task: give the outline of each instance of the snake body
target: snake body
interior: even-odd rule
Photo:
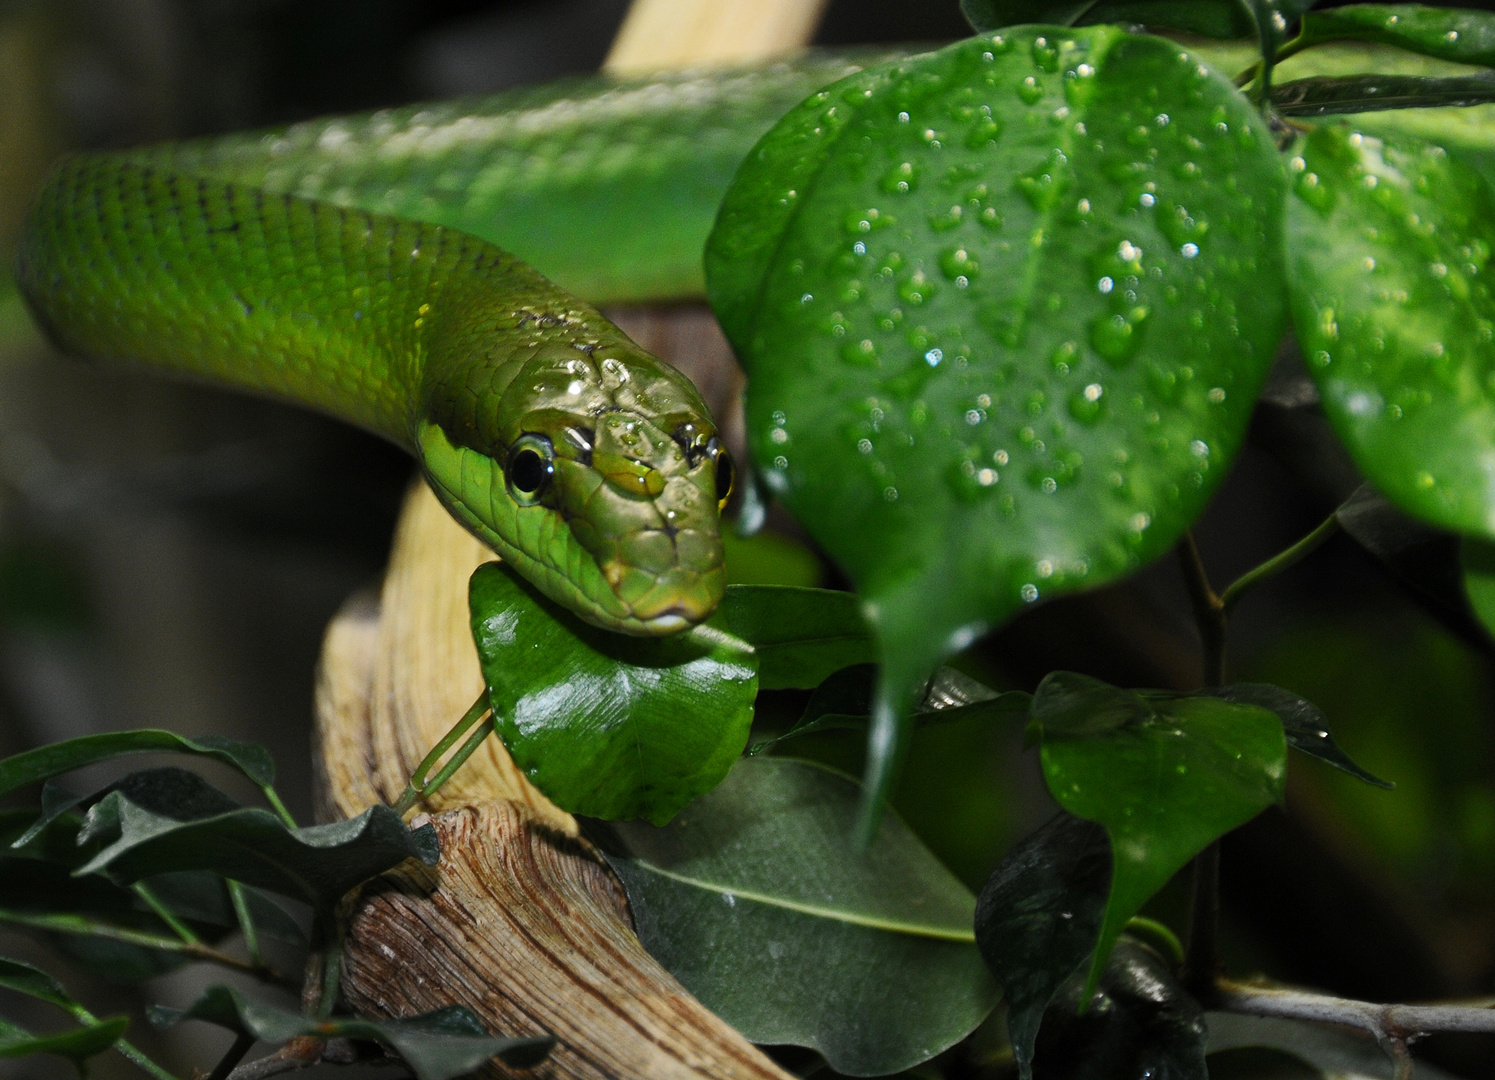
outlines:
[[[27,221],[19,251],[18,280],[38,320],[62,348],[81,355],[132,361],[305,404],[383,435],[411,451],[451,513],[544,593],[598,626],[634,634],[674,633],[711,615],[726,582],[718,517],[733,471],[700,395],[683,375],[647,354],[601,316],[510,252],[524,253],[568,288],[596,302],[699,295],[700,251],[732,171],[775,118],[807,94],[857,67],[847,59],[814,57],[749,73],[702,74],[631,83],[592,81],[460,102],[309,122],[279,131],[70,158],[54,172]]]

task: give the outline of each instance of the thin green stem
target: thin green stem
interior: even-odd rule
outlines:
[[[1226,612],[1222,599],[1212,588],[1191,531],[1186,531],[1177,548],[1177,552],[1186,587],[1189,593],[1201,639],[1203,650],[1203,682],[1205,686],[1217,686],[1223,684],[1225,676],[1225,646]]]
[[[1332,514],[1301,540],[1243,575],[1225,589],[1220,599],[1226,617],[1245,593],[1257,585],[1296,564],[1319,547],[1339,530],[1339,522],[1336,514]]]
[[[96,937],[182,955],[195,960],[214,963],[249,974],[261,980],[294,988],[295,983],[268,965],[250,963],[201,943],[190,943],[174,938],[101,923],[76,915],[48,915],[23,913],[0,908],[0,922],[33,927],[59,933]]]
[[[1186,956],[1184,947],[1170,927],[1156,920],[1141,916],[1133,916],[1126,924],[1124,932],[1144,939],[1166,955],[1176,967],[1182,966]]]
[[[1209,1007],[1220,967],[1219,937],[1220,883],[1220,840],[1215,840],[1193,859],[1193,884],[1188,942],[1183,965],[1184,986]]]
[[[428,775],[446,752],[490,711],[486,687],[465,714],[431,750],[413,772],[403,792],[393,806],[397,813],[403,815],[431,790],[433,782],[438,787],[474,752],[483,739],[469,739],[440,772],[436,781],[427,780]],[[481,735],[492,730],[491,725]]]
[[[343,944],[342,926],[335,911],[325,910],[317,915],[320,960],[319,983],[311,1000],[311,1014],[314,1018],[323,1019],[331,1015],[335,1007],[340,991]]]
[[[421,794],[422,799],[432,795],[441,788],[444,784],[466,761],[484,740],[494,731],[495,723],[491,715],[474,730],[467,740],[438,773],[423,786]]]
[[[229,879],[226,883],[244,941],[246,949],[253,963],[257,965],[263,965],[263,961],[256,928],[248,906],[247,897],[243,885],[236,881]]]
[[[1298,37],[1280,47],[1276,55],[1274,63],[1279,64],[1319,42],[1309,41],[1301,31]]]
[[[143,1071],[157,1080],[179,1080],[176,1076],[163,1068],[127,1040],[120,1038],[115,1041],[112,1047]],[[71,1002],[62,1007],[74,1018],[87,1025],[93,1025],[98,1023],[97,1017],[81,1003]]]
[[[262,793],[273,809],[286,825],[292,829],[298,828],[296,821],[282,802],[272,785],[264,785],[261,789]]]
[[[146,903],[156,915],[172,929],[184,943],[194,945],[201,944],[201,939],[142,882],[136,882],[131,887],[132,891]]]

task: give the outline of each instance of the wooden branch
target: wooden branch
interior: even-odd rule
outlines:
[[[634,74],[706,64],[743,64],[801,49],[810,40],[827,0],[692,0],[634,0],[603,68],[611,74]]]

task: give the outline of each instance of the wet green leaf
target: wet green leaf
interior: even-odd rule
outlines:
[[[860,793],[854,780],[812,763],[776,758],[740,760],[725,781],[660,830],[640,823],[613,825],[601,842],[627,891],[641,941],[700,1000],[755,1042],[812,1046],[841,1074],[876,1075],[911,1067],[958,1041],[983,1021],[997,996],[972,939],[973,897],[894,816],[867,851],[858,850],[850,838]]]
[[[1131,2],[1109,0],[1066,0],[1057,3],[1044,0],[962,0],[962,10],[970,24],[979,32],[988,32],[1019,23],[1040,23],[1048,25],[1086,25],[1110,23],[1175,29],[1217,38],[1235,38],[1252,34],[1256,27],[1239,0],[1135,0]]]
[[[448,1080],[471,1073],[495,1057],[516,1068],[529,1068],[544,1060],[556,1041],[550,1037],[512,1038],[491,1036],[470,1009],[454,1005],[406,1019],[378,1020],[355,1018],[312,1019],[250,999],[237,989],[217,984],[207,989],[186,1011],[155,1006],[149,1011],[152,1022],[162,1027],[187,1019],[204,1020],[243,1035],[278,1044],[300,1036],[339,1037],[380,1042],[396,1050],[420,1080]]]
[[[758,658],[758,689],[813,688],[838,669],[876,659],[875,645],[857,595],[843,591],[768,585],[728,586],[717,622],[730,633],[753,646]]]
[[[644,818],[662,825],[693,799],[716,786],[745,747],[759,680],[754,649],[730,632],[722,613],[692,632],[664,638],[634,638],[591,627],[534,591],[500,563],[479,567],[470,581],[470,600],[473,630],[499,733],[516,763],[541,791],[567,811],[608,819]]]
[[[1438,77],[1383,75],[1357,75],[1338,77],[1311,77],[1274,86],[1272,93],[1273,106],[1283,115],[1309,117],[1415,108],[1464,107],[1495,101],[1495,78],[1490,75]]]
[[[1396,785],[1379,778],[1360,767],[1334,741],[1328,729],[1327,719],[1319,708],[1303,698],[1281,687],[1260,683],[1238,683],[1205,690],[1200,693],[1234,703],[1257,706],[1275,714],[1282,722],[1287,743],[1291,747],[1325,762],[1373,786],[1389,790]]]
[[[1114,863],[1112,888],[1089,979],[1098,979],[1111,946],[1127,922],[1181,867],[1213,840],[1251,819],[1282,796],[1286,749],[1282,721],[1264,708],[1207,697],[1146,696],[1073,673],[1055,672],[1044,679],[1033,697],[1032,718],[1039,732],[1043,773],[1053,797],[1070,813],[1104,825],[1111,839]]]
[[[189,738],[166,731],[147,729],[85,736],[36,748],[0,761],[0,796],[28,784],[51,778],[94,763],[123,755],[148,752],[171,752],[207,756],[237,769],[262,788],[274,784],[275,768],[269,752],[259,745],[215,736]]]
[[[976,908],[975,933],[984,960],[1004,991],[1009,1035],[1021,1076],[1026,1080],[1032,1075],[1033,1050],[1042,1018],[1060,987],[1092,956],[1099,937],[1111,883],[1112,846],[1102,825],[1061,812],[1011,850],[983,888]]]
[[[67,992],[57,980],[31,964],[0,957],[0,988],[20,993],[52,1004],[85,1021],[83,1027],[60,1033],[37,1036],[0,1018],[0,1058],[16,1058],[39,1054],[51,1054],[72,1060],[82,1072],[82,1062],[110,1048],[122,1037],[128,1027],[128,1017],[118,1016],[95,1020]]]
[[[1083,979],[1076,975],[1058,996],[1043,1021],[1035,1054],[1045,1080],[1093,1080],[1100,1077],[1144,1077],[1150,1080],[1209,1080],[1204,1056],[1208,1031],[1201,1007],[1183,988],[1163,958],[1134,939],[1123,937],[1113,950],[1094,997],[1083,998]],[[1079,1009],[1082,999],[1087,1002],[1083,1013]]]
[[[389,806],[376,805],[352,820],[292,830],[273,814],[259,809],[233,809],[186,821],[144,808],[116,790],[90,809],[78,842],[99,842],[102,847],[76,874],[104,873],[121,884],[172,871],[208,870],[244,883],[303,900],[322,910],[362,882],[412,857],[433,866],[440,857],[435,832],[429,825],[411,831]]]
[[[1495,195],[1480,176],[1436,147],[1406,136],[1384,141],[1355,133],[1345,125],[1328,125],[1300,141],[1290,163],[1295,193],[1288,201],[1289,270],[1295,326],[1328,416],[1364,474],[1385,496],[1408,513],[1456,531],[1495,537],[1495,489],[1489,482],[1488,462],[1495,458],[1495,388],[1487,376],[1495,367],[1495,300],[1485,282],[1495,222]]]
[[[1427,6],[1419,4],[1357,4],[1306,13],[1298,42],[1306,46],[1334,40],[1352,39],[1393,46],[1440,59],[1474,65],[1495,66],[1495,15],[1487,11]]]
[[[754,453],[773,491],[858,584],[884,667],[868,763],[869,790],[884,796],[901,745],[901,719],[931,670],[946,656],[1034,600],[1111,580],[1167,550],[1202,508],[1236,451],[1281,330],[1280,165],[1262,121],[1237,90],[1172,43],[1103,26],[1062,32],[1027,27],[870,70],[829,87],[781,121],[737,174],[706,253],[712,302],[749,373],[748,426]]]

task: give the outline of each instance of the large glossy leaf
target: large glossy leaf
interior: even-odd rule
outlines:
[[[754,454],[774,492],[859,584],[884,666],[868,766],[869,789],[883,795],[901,743],[899,719],[939,660],[1036,599],[1109,580],[1166,550],[1200,511],[1236,451],[1281,330],[1280,165],[1260,117],[1229,83],[1167,41],[1106,27],[1066,30],[1023,27],[868,71],[829,87],[782,120],[743,166],[724,204],[706,256],[712,301],[749,372],[748,425]]]
[[[976,909],[975,934],[984,959],[1004,991],[1008,1031],[1022,1080],[1032,1076],[1034,1046],[1042,1018],[1060,987],[1092,956],[1101,930],[1111,880],[1112,848],[1103,826],[1062,812],[1011,850],[983,888]]]
[[[1292,304],[1297,333],[1322,392],[1324,409],[1364,474],[1394,503],[1415,516],[1456,531],[1495,537],[1495,300],[1485,279],[1495,231],[1495,195],[1480,176],[1436,147],[1406,136],[1386,141],[1359,134],[1340,124],[1317,129],[1298,145],[1289,165],[1296,179],[1288,207]]]
[[[1205,1056],[1207,1029],[1201,1007],[1179,982],[1163,958],[1141,943],[1124,937],[1113,950],[1094,997],[1083,995],[1082,978],[1076,975],[1053,1003],[1039,1033],[1036,1055],[1044,1080],[1096,1080],[1101,1077],[1158,1080],[1208,1080]]]
[[[25,962],[0,957],[0,989],[20,993],[49,1003],[86,1022],[85,1026],[60,1033],[37,1036],[0,1018],[0,1058],[15,1058],[39,1054],[49,1054],[73,1060],[81,1074],[83,1061],[110,1048],[124,1035],[129,1017],[117,1016],[96,1021],[52,976]]]
[[[1440,59],[1474,65],[1495,65],[1495,14],[1485,11],[1410,4],[1356,4],[1307,13],[1303,18],[1299,39],[1293,44],[1306,46],[1332,40],[1353,39],[1394,46]]]
[[[123,755],[148,752],[171,752],[207,756],[236,768],[262,788],[274,784],[275,768],[269,752],[259,745],[215,736],[189,738],[166,731],[146,729],[86,736],[46,745],[0,761],[0,796],[28,784],[51,778],[94,763]]]
[[[813,688],[838,669],[876,659],[875,644],[856,595],[844,591],[771,585],[728,586],[717,621],[732,634],[753,646],[757,656],[759,689]]]
[[[338,1017],[323,1019],[309,1018],[252,1000],[235,988],[215,984],[184,1011],[156,1006],[149,1011],[153,1022],[162,1027],[187,1019],[203,1020],[242,1034],[276,1044],[301,1036],[379,1041],[395,1049],[421,1080],[447,1080],[473,1072],[495,1057],[516,1068],[529,1068],[543,1061],[556,1041],[549,1037],[512,1038],[491,1036],[471,1011],[455,1004],[407,1019],[384,1020]]]
[[[111,879],[127,884],[159,873],[204,869],[241,882],[300,899],[323,910],[359,884],[411,857],[433,866],[440,855],[434,828],[410,829],[389,806],[377,805],[352,819],[327,825],[292,829],[271,813],[257,809],[233,809],[186,821],[144,808],[116,791],[91,808],[79,836],[79,844],[98,842],[104,846],[76,873],[106,873]]]
[[[1327,719],[1319,708],[1305,699],[1281,687],[1258,683],[1237,683],[1200,692],[1233,703],[1257,706],[1275,714],[1282,723],[1287,744],[1291,747],[1316,758],[1373,786],[1389,790],[1396,786],[1373,775],[1356,764],[1333,739],[1328,729]]]
[[[665,638],[634,638],[591,627],[538,594],[501,563],[479,566],[469,584],[472,627],[500,737],[521,769],[552,800],[568,811],[608,819],[645,818],[660,825],[719,782],[746,745],[757,688],[757,661],[752,647],[725,629],[722,615],[689,633]]]
[[[1057,672],[1046,677],[1035,693],[1031,715],[1041,740],[1041,761],[1049,791],[1068,812],[1106,826],[1113,850],[1112,888],[1089,979],[1099,978],[1112,943],[1145,902],[1206,845],[1282,798],[1287,744],[1280,719],[1263,708],[1208,697],[1142,696],[1075,673]]]
[[[982,1022],[997,995],[972,939],[973,897],[896,818],[890,818],[869,850],[859,851],[850,839],[860,791],[853,780],[812,763],[772,757],[740,760],[727,779],[661,830],[639,823],[615,825],[603,845],[626,887],[640,938],[648,949],[701,1001],[754,1041],[812,1046],[841,1074],[874,1075],[910,1068],[957,1041]]]

